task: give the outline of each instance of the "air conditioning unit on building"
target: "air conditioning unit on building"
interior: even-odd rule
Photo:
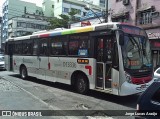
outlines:
[[[123,0],[123,5],[129,5],[129,0]]]

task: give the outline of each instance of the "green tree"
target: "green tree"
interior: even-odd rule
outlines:
[[[63,15],[65,14],[58,15],[61,17],[59,18],[55,18],[57,17],[50,19],[49,18],[50,25],[49,29],[62,28],[63,27],[64,28],[68,28],[70,24],[70,23],[79,21],[75,18],[75,16],[78,12],[79,11],[75,9],[71,9],[71,11],[67,14],[69,15]]]

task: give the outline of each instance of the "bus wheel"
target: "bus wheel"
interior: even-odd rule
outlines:
[[[22,66],[20,70],[21,77],[22,79],[26,79],[28,75],[27,70],[25,66]]]
[[[76,89],[78,93],[82,94],[86,94],[89,88],[86,76],[82,75],[78,75],[78,78],[76,84]]]

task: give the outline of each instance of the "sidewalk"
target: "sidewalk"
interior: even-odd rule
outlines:
[[[5,115],[0,117],[2,119],[36,119],[52,119],[56,117],[42,117],[41,116],[41,112],[38,111],[42,110],[53,110],[57,108],[52,109],[54,108],[53,107],[44,102],[28,92],[13,84],[5,79],[1,78],[0,79],[0,110],[0,115]],[[26,110],[33,110],[38,112],[40,112],[36,114],[38,115],[30,115],[30,117],[25,116],[22,112]],[[55,118],[58,119],[63,119],[66,117],[57,117]],[[15,112],[18,110],[20,113],[16,113],[13,112],[15,109]],[[6,114],[5,110],[6,111],[10,112]],[[11,113],[12,117],[6,115],[10,115]],[[4,112],[2,113],[3,110]],[[27,114],[28,116],[28,113]]]

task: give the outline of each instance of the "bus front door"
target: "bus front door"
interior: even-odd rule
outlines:
[[[97,72],[96,70],[97,75],[96,82],[96,88],[104,90],[107,89],[111,89],[112,80],[111,77],[112,60],[112,41],[109,36],[105,36],[103,37],[98,37],[96,40],[96,58],[97,62],[96,67]]]

